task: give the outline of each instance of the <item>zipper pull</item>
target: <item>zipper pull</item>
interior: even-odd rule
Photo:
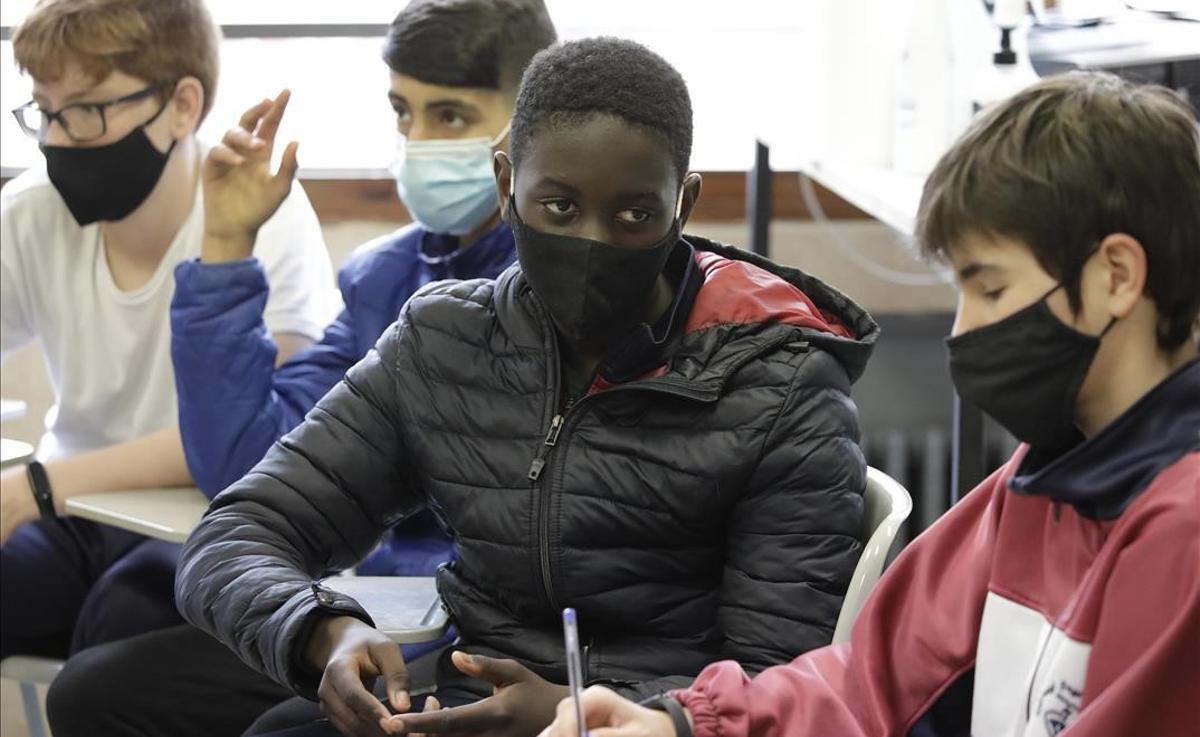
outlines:
[[[553,418],[544,443],[547,446],[551,447],[555,446],[563,425],[563,415],[557,415]]]
[[[545,460],[540,455],[532,461],[528,474],[529,481],[537,481],[546,464]]]
[[[545,438],[543,446],[533,460],[528,473],[528,479],[532,481],[537,481],[546,465],[545,457],[550,449],[556,444],[563,425],[563,415],[559,414],[554,416]]]

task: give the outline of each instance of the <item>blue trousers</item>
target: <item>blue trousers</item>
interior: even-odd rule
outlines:
[[[181,546],[86,520],[68,517],[47,521],[35,521],[20,526],[0,550],[0,658],[16,654],[64,658],[85,648],[180,623],[173,596],[174,573]]]

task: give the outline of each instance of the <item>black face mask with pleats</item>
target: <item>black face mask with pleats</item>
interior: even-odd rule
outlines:
[[[1046,301],[1059,285],[1031,305],[995,323],[946,339],[951,377],[959,396],[992,417],[1015,437],[1035,448],[1048,449],[1065,447],[1078,438],[1075,422],[1075,404],[1080,389],[1104,336],[1115,322],[1115,317],[1098,336],[1082,333],[1062,322],[1050,309]]]
[[[514,234],[519,262],[527,282],[545,307],[559,333],[573,346],[605,349],[645,319],[656,281],[680,235],[680,223],[677,217],[666,235],[652,246],[644,248],[622,247],[594,240],[541,232],[533,229],[521,220],[514,203],[510,200],[506,216]]]

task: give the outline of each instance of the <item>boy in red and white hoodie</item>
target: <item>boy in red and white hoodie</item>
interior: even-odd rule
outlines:
[[[1195,114],[1165,88],[1132,85],[1107,74],[1079,73],[1046,79],[984,113],[940,161],[925,185],[916,234],[924,252],[953,266],[961,296],[948,352],[955,389],[1024,441],[1012,459],[908,547],[881,580],[854,626],[851,642],[815,650],[749,679],[733,661],[710,665],[690,687],[637,706],[598,686],[584,692],[586,728],[603,737],[1013,736],[1075,735],[1129,737],[1200,734],[1200,364],[1196,343],[1200,293],[1200,147]],[[554,737],[576,736],[575,711],[567,700],[548,733]]]

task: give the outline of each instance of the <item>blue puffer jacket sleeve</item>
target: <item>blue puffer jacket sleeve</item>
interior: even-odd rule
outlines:
[[[171,310],[172,352],[178,398],[180,425],[189,470],[200,489],[210,498],[241,477],[263,457],[274,441],[296,426],[321,397],[336,385],[361,355],[350,314],[346,309],[328,326],[322,339],[276,369],[277,349],[262,320],[269,289],[265,273],[257,258],[223,264],[181,263],[175,270],[176,288]]]

